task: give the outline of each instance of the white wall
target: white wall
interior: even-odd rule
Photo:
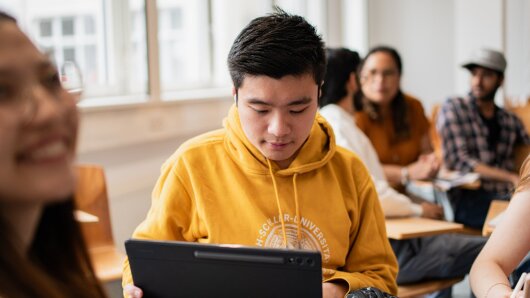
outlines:
[[[370,47],[381,44],[391,45],[400,51],[404,64],[404,75],[402,79],[403,90],[419,97],[428,112],[434,103],[439,103],[449,96],[468,93],[469,88],[469,73],[459,66],[474,49],[485,47],[504,51],[508,61],[505,89],[498,93],[497,103],[503,105],[502,96],[530,95],[530,0],[421,0],[368,0],[368,43]]]
[[[453,34],[455,27],[454,6],[453,1],[425,0],[420,1],[414,0],[368,0],[368,40],[370,48],[377,45],[387,45],[395,47],[401,54],[403,62],[402,88],[404,92],[410,93],[422,100],[427,111],[432,103],[441,101],[448,95],[454,92],[454,46],[455,42]]]
[[[454,0],[455,28],[454,34],[455,42],[455,66],[458,66],[458,71],[454,77],[455,91],[460,94],[465,93],[469,91],[469,76],[468,71],[459,67],[459,66],[474,49],[484,47],[504,51],[504,21],[503,0],[490,0],[486,1],[478,0],[468,0],[462,1]],[[498,92],[499,95],[503,92]]]
[[[342,46],[358,51],[360,55],[365,55],[369,47],[368,42],[368,0],[342,0],[340,4],[341,5],[340,12],[336,14],[336,18],[341,20],[342,30],[341,32],[342,36]]]
[[[505,42],[507,55],[509,58],[505,81],[505,88],[507,91],[507,96],[514,97],[518,97],[519,103],[525,102],[530,96],[530,0],[509,0],[506,4],[506,33]]]

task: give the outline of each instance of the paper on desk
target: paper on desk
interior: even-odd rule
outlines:
[[[436,179],[434,179],[434,183],[437,187],[443,191],[446,191],[452,188],[467,184],[471,184],[479,180],[480,176],[478,173],[464,173],[456,171],[445,171],[440,173]]]
[[[488,222],[488,225],[491,227],[495,227],[499,225],[502,220],[504,216],[504,211],[502,211],[496,216]]]
[[[81,210],[75,210],[74,214],[77,221],[80,222],[88,223],[93,222],[98,222],[99,220],[100,219],[96,216],[89,213],[85,212]]]

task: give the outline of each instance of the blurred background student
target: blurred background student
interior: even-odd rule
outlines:
[[[14,19],[0,11],[0,223],[0,297],[105,297],[104,293],[93,272],[79,226],[74,217],[74,205],[72,197],[75,181],[73,168],[78,124],[78,117],[74,100],[61,86],[56,68],[30,41],[19,29]]]
[[[360,82],[362,94],[360,105],[361,110],[355,113],[355,118],[357,125],[371,141],[377,153],[387,179],[392,186],[402,191],[409,180],[417,180],[430,179],[435,177],[440,167],[440,161],[433,155],[429,135],[429,122],[425,115],[423,107],[419,100],[402,92],[400,86],[402,71],[402,64],[401,57],[395,49],[383,46],[379,46],[371,49],[361,63],[360,68]]]
[[[364,163],[372,176],[385,217],[399,217],[420,216],[428,218],[439,219],[443,214],[442,208],[438,205],[427,202],[416,204],[409,198],[390,187],[386,179],[374,148],[366,136],[358,128],[355,123],[353,114],[354,110],[353,99],[358,89],[356,72],[360,59],[357,53],[344,48],[333,49],[327,48],[326,53],[328,62],[321,96],[319,100],[320,113],[333,128],[337,145],[342,146],[356,153]],[[466,275],[469,271],[474,260],[484,245],[485,239],[481,237],[456,234],[446,234],[430,237],[424,237],[405,240],[390,240],[392,248],[398,260],[399,268],[397,279],[398,284],[412,283],[430,279],[454,278]],[[430,297],[450,297],[453,289],[449,288],[434,294]]]
[[[519,267],[520,271],[529,271],[528,254],[530,250],[530,226],[528,220],[530,213],[530,154],[526,159],[521,168],[520,181],[507,209],[503,215],[501,223],[497,226],[486,245],[477,258],[472,268],[470,278],[471,286],[473,291],[477,297],[510,297],[512,290],[507,278],[527,255],[526,261]],[[526,296],[521,292],[518,297],[526,297],[530,296],[530,288],[525,288]]]

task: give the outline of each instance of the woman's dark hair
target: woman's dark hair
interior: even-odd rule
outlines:
[[[362,70],[366,61],[368,57],[375,53],[382,52],[387,54],[391,56],[391,57],[394,61],[399,74],[401,75],[403,70],[402,65],[402,60],[399,54],[396,49],[393,48],[388,46],[378,46],[371,48],[367,54],[361,62],[359,66],[359,70]]]
[[[63,201],[47,205],[44,209],[37,227],[34,238],[26,255],[18,249],[17,240],[12,228],[0,217],[0,268],[0,297],[102,297],[106,296],[94,273],[79,224],[74,217],[74,206],[73,197]]]
[[[281,78],[287,75],[302,75],[308,73],[312,74],[316,84],[320,85],[324,76],[326,62],[323,42],[313,26],[308,23],[303,17],[288,14],[277,7],[276,12],[269,15],[252,20],[241,32],[236,38],[230,50],[227,61],[231,77],[236,90],[240,88],[246,75],[263,75],[277,79]]]
[[[338,102],[347,95],[346,84],[349,79],[351,74],[355,73],[360,62],[360,58],[358,53],[345,48],[326,48],[326,54],[327,64],[325,77],[324,78],[324,82],[322,86],[322,93],[319,99],[319,106],[323,107],[329,104],[333,104]]]
[[[6,220],[0,216],[0,297],[12,298],[25,297],[100,297],[106,296],[94,273],[79,224],[74,217],[74,205],[73,196],[68,199],[49,204],[44,207],[32,241],[27,251],[20,251],[20,240]],[[0,22],[16,22],[14,18],[5,13],[0,11]]]
[[[396,140],[406,139],[406,138],[410,137],[410,125],[407,113],[407,104],[404,95],[399,88],[398,91],[390,103],[391,107],[392,118],[394,126]],[[371,49],[361,62],[359,69],[359,74],[360,76],[366,62],[370,56],[376,53],[384,53],[389,55],[395,63],[398,73],[401,77],[403,71],[401,58],[396,49],[388,46],[378,46]],[[356,110],[362,110],[366,112],[370,119],[377,121],[382,121],[379,106],[370,100],[363,94],[355,98],[354,103]]]

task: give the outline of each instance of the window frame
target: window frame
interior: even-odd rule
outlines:
[[[207,0],[209,35],[208,33],[209,45],[208,54],[210,77],[208,86],[202,87],[199,86],[187,89],[164,91],[161,79],[160,59],[159,28],[158,0],[143,0],[144,3],[147,64],[147,86],[146,93],[141,95],[106,96],[98,97],[91,97],[87,100],[81,101],[79,105],[82,110],[99,110],[117,106],[128,107],[140,105],[157,105],[169,103],[187,102],[204,99],[207,100],[231,97],[231,88],[230,83],[225,86],[219,84],[218,81],[219,68],[218,55],[214,53],[215,33],[212,28],[213,24],[213,18],[212,14],[213,0]],[[317,1],[307,1],[305,9],[308,10],[309,5],[317,3],[319,8],[324,8],[318,17],[322,27],[323,32],[319,32],[324,36],[328,36],[330,32],[337,30],[337,26],[341,26],[341,23],[332,23],[330,13],[336,10],[330,10],[329,5],[342,6],[345,4],[338,1],[315,0]],[[335,36],[330,44],[336,44],[345,39],[344,36]],[[269,3],[271,10],[277,2],[272,0]],[[359,0],[364,3],[367,0]]]

